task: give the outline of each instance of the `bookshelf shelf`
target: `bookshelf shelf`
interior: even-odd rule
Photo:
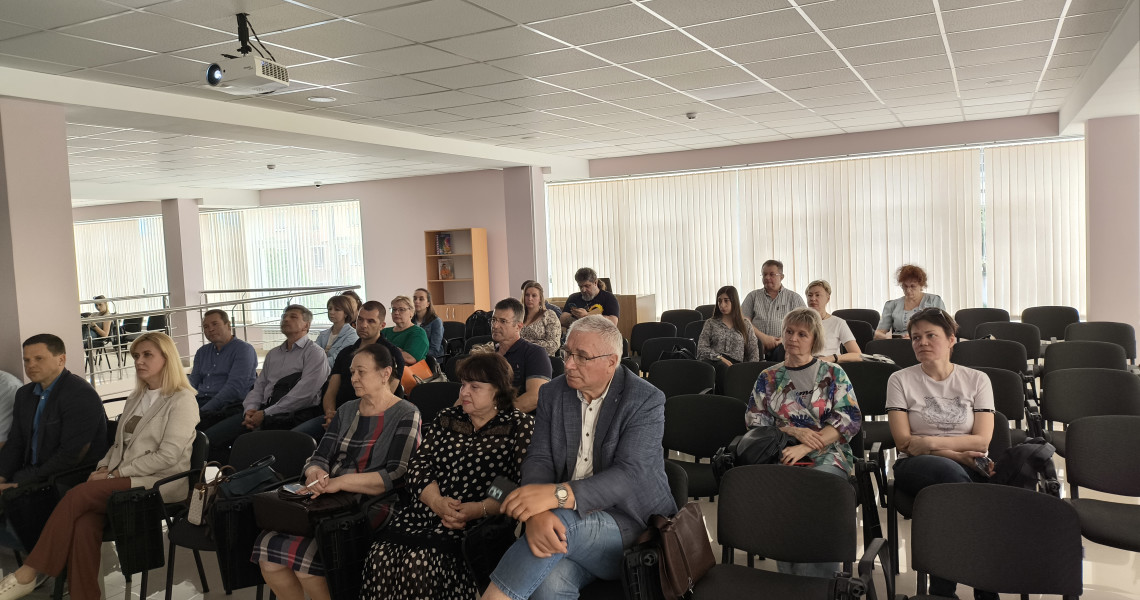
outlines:
[[[465,229],[435,230],[424,232],[425,248],[425,279],[437,313],[444,321],[464,321],[476,310],[490,310],[489,271],[486,230],[482,228]],[[441,276],[445,270],[451,273],[451,278],[445,279]],[[452,250],[448,254],[440,253],[445,246]]]

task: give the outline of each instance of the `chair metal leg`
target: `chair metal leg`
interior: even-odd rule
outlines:
[[[55,578],[54,587],[52,596],[53,600],[62,600],[64,592],[64,586],[66,579],[66,568],[59,576]]]
[[[900,550],[898,536],[898,516],[897,511],[893,502],[888,501],[888,513],[887,517],[888,535],[887,534],[890,551],[890,555],[892,566],[895,575],[899,575],[899,556]],[[888,493],[891,491],[889,485]]]
[[[173,574],[176,546],[173,541],[169,541],[168,547],[169,545],[167,564],[165,600],[172,600]]]
[[[124,598],[130,598],[130,593],[132,585],[132,578],[130,574],[124,574],[125,582]],[[140,595],[140,598],[145,598],[145,595]]]
[[[149,571],[144,570],[141,575],[140,590],[140,599],[145,599],[147,595],[147,591],[148,575]]]
[[[208,593],[209,589],[200,553],[198,550],[194,550],[193,553],[202,588],[203,594]]]

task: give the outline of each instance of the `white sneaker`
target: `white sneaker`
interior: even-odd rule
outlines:
[[[0,580],[0,600],[15,600],[23,597],[31,593],[36,587],[35,581],[25,584],[20,584],[13,573]]]

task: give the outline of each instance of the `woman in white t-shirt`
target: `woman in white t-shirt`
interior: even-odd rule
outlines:
[[[817,280],[810,283],[805,291],[807,306],[819,313],[822,323],[822,345],[820,351],[814,355],[828,362],[838,363],[862,361],[862,355],[854,336],[845,320],[828,313],[827,308],[831,295],[831,286],[827,281]]]
[[[989,478],[982,471],[992,472],[992,464],[986,457],[994,426],[994,399],[990,382],[985,373],[949,362],[956,339],[957,324],[947,312],[938,308],[927,308],[913,315],[907,325],[909,337],[919,364],[894,373],[888,381],[886,405],[890,428],[900,456],[894,465],[895,485],[897,489],[915,496],[925,487],[941,483],[983,482]],[[930,594],[954,598],[956,583],[931,576]],[[997,594],[975,590],[975,599],[997,599]]]

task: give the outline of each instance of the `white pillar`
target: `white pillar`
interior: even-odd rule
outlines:
[[[200,304],[200,294],[204,285],[198,205],[200,200],[180,198],[161,201],[164,234],[168,287],[170,303],[174,308]],[[191,356],[202,343],[199,313],[195,311],[191,313],[173,313],[169,322],[179,353],[184,357]]]
[[[521,282],[530,279],[537,281],[549,292],[545,200],[545,188],[541,167],[512,167],[503,170],[503,175],[507,233],[509,288],[511,295],[519,297]],[[492,302],[498,301],[492,297]]]
[[[1140,116],[1129,116],[1089,119],[1086,124],[1086,176],[1088,211],[1088,301],[1087,318],[1091,321],[1113,321],[1129,323],[1140,330]]]

